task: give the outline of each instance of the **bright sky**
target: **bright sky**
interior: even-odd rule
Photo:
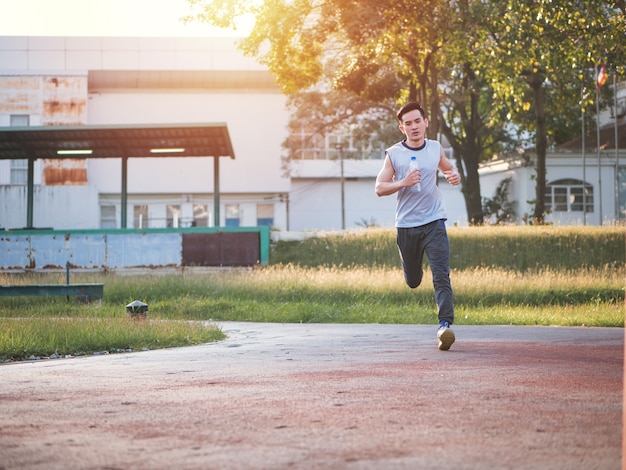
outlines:
[[[217,29],[205,23],[196,22],[186,25],[179,19],[191,12],[186,0],[0,0],[0,36],[137,36],[141,37],[164,36],[186,37],[191,36],[242,36],[244,33]]]

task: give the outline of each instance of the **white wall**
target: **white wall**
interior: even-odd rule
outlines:
[[[183,92],[106,93],[90,95],[88,105],[88,125],[121,124],[190,123],[226,122],[235,154],[235,159],[220,158],[221,192],[288,192],[290,187],[289,179],[282,176],[281,164],[282,144],[287,135],[286,125],[288,118],[284,96],[267,93],[239,93]],[[213,159],[129,159],[129,192],[154,192],[156,187],[165,192],[213,192]],[[119,191],[119,161],[99,161],[90,166],[89,182],[95,184],[101,192]]]
[[[33,224],[38,228],[67,229],[87,229],[98,228],[100,224],[100,214],[98,202],[98,194],[94,187],[86,186],[41,186],[37,185],[34,189]],[[0,227],[8,229],[23,228],[27,226],[27,186],[0,186]]]
[[[439,189],[442,195],[445,208],[448,216],[447,223],[448,226],[468,226],[468,221],[467,212],[464,198],[460,186],[451,186],[444,178],[440,177],[439,180]]]
[[[327,180],[297,179],[293,183],[289,201],[290,213],[290,220],[289,229],[295,231],[318,230],[338,230],[342,228],[341,200],[341,184],[339,180]],[[356,181],[346,181],[344,186],[345,200],[345,228],[356,228],[364,220],[373,221],[376,225],[390,227],[394,225],[395,197],[378,198],[374,192],[374,180],[358,180]]]
[[[58,37],[15,36],[13,37],[0,37],[0,72],[19,74],[27,72],[93,70],[266,70],[254,58],[246,57],[233,46],[237,38],[227,37],[189,38],[153,37]]]

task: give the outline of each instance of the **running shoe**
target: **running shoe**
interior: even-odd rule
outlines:
[[[439,350],[445,351],[450,349],[451,345],[455,342],[455,335],[450,326],[448,322],[441,322],[438,331],[437,330],[438,346]]]

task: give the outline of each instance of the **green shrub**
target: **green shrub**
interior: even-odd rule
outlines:
[[[621,267],[625,258],[625,229],[613,227],[491,226],[487,227],[451,227],[448,231],[451,249],[451,268],[464,270],[479,267],[495,267],[515,270],[546,269],[570,270],[584,268]],[[354,266],[387,267],[399,267],[399,259],[395,239],[395,229],[367,229],[361,231],[308,238],[302,241],[278,241],[271,250],[270,260],[272,264],[291,264],[308,267],[327,266],[349,267]]]

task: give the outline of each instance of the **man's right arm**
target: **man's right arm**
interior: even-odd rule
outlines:
[[[376,194],[378,197],[391,195],[399,191],[403,187],[415,184],[419,181],[419,171],[413,172],[409,172],[405,178],[401,180],[394,180],[395,171],[388,155],[386,155],[383,166],[377,177],[375,187]]]
[[[397,182],[393,180],[395,172],[391,163],[390,159],[388,155],[386,155],[384,161],[383,166],[378,175],[376,180],[375,189],[376,195],[380,197],[383,196],[390,195],[398,191]]]

